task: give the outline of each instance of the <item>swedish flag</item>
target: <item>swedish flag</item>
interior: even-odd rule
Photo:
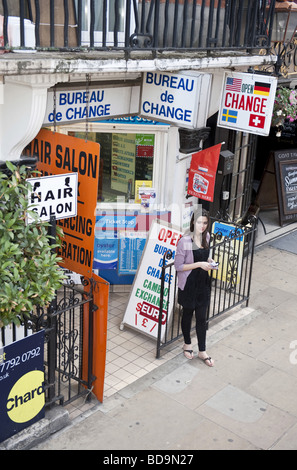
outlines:
[[[222,116],[222,120],[226,122],[236,123],[237,122],[238,112],[234,110],[230,110],[225,108],[223,110]]]

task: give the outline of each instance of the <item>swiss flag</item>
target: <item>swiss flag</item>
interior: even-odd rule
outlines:
[[[265,123],[265,116],[253,114],[250,115],[249,126],[258,128],[262,128],[263,130]]]

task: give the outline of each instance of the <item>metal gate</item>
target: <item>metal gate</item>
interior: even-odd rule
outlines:
[[[210,247],[211,257],[221,263],[218,271],[211,271],[211,294],[207,320],[209,326],[212,320],[235,307],[245,302],[248,307],[252,272],[257,219],[253,216],[246,226],[230,224],[225,221],[212,221],[215,232],[211,234]],[[174,261],[169,262],[172,258],[172,253],[169,249],[164,255],[161,279],[160,306],[156,357],[159,358],[161,350],[182,336],[181,323],[182,308],[177,301],[177,278],[174,266]],[[162,312],[166,304],[167,313],[165,327],[162,323]],[[171,279],[170,285],[165,286],[165,274],[167,279]],[[223,228],[227,227],[227,231]]]
[[[49,308],[37,308],[21,327],[11,326],[0,330],[2,346],[43,329],[45,332],[45,406],[50,407],[57,402],[61,405],[66,405],[81,396],[89,397],[94,379],[93,372],[93,315],[96,307],[93,302],[93,279],[81,278],[81,284],[75,284],[69,280],[57,293]]]

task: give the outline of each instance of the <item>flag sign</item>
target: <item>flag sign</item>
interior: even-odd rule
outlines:
[[[188,194],[204,200],[212,202],[213,198],[216,174],[219,158],[221,148],[221,144],[220,144],[192,154],[192,158],[189,173],[188,188],[187,192]]]
[[[268,135],[270,131],[271,121],[276,90],[277,84],[277,79],[270,76],[245,73],[227,73],[224,78],[222,95],[218,121],[218,126],[255,134],[264,135]]]

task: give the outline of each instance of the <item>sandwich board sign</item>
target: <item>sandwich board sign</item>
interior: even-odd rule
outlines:
[[[128,303],[121,326],[127,325],[138,331],[151,337],[157,339],[158,335],[158,328],[160,303],[161,283],[161,277],[163,261],[163,257],[166,251],[171,250],[172,256],[170,262],[174,261],[177,244],[182,235],[181,231],[171,225],[161,220],[154,220],[151,226],[150,230],[142,256],[134,281]],[[174,277],[173,270],[170,274],[169,269],[165,272],[164,297],[162,315],[161,342],[165,334],[166,328],[170,321],[173,307],[174,287]]]
[[[269,135],[275,97],[277,84],[277,78],[269,76],[247,73],[226,73],[224,77],[222,94],[217,126],[265,136]]]
[[[78,173],[67,173],[69,174],[54,175],[37,178],[30,178],[26,180],[31,184],[32,189],[29,193],[29,202],[33,205],[30,209],[38,215],[41,221],[49,221],[53,215],[56,219],[56,220],[71,217],[75,217],[77,214],[77,201],[78,179]],[[34,221],[33,217],[28,216],[28,224]]]

